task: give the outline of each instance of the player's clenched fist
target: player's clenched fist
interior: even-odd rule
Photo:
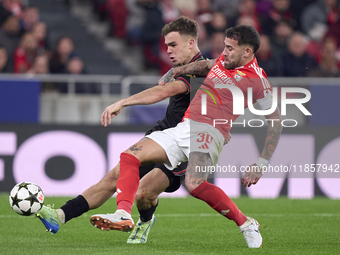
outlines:
[[[106,124],[111,124],[111,119],[120,113],[120,112],[123,107],[122,102],[120,101],[117,102],[107,107],[104,111],[101,116],[101,121],[102,125],[106,127],[108,125]]]

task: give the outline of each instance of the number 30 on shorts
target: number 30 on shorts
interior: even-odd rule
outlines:
[[[213,138],[211,135],[204,133],[198,133],[199,138],[196,140],[198,143],[205,142],[210,144],[212,142]]]

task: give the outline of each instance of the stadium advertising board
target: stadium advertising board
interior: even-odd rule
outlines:
[[[36,182],[42,188],[46,196],[73,196],[81,193],[86,189],[100,180],[107,171],[117,164],[120,153],[143,136],[143,131],[148,127],[134,127],[128,126],[103,128],[99,126],[90,126],[30,125],[17,124],[13,125],[2,125],[0,129],[0,191],[7,192],[17,183],[24,181]],[[219,162],[211,171],[211,180],[220,187],[232,197],[236,197],[246,194],[251,197],[258,198],[275,198],[283,194],[291,198],[311,198],[315,196],[325,196],[336,199],[340,198],[339,184],[340,180],[340,162],[336,154],[340,148],[340,139],[337,128],[314,127],[302,128],[297,127],[292,129],[284,129],[278,146],[263,177],[258,184],[245,190],[241,185],[240,181],[245,167],[258,159],[262,138],[266,128],[251,129],[243,128],[235,128],[232,133],[233,137],[227,146],[224,146]],[[183,187],[174,193],[162,195],[167,196],[183,197],[188,196],[188,192]]]

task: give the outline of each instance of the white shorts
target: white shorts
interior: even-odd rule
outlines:
[[[224,142],[224,138],[220,131],[209,124],[197,122],[189,119],[184,119],[184,121],[178,124],[176,127],[167,129],[162,131],[156,131],[145,137],[152,139],[164,149],[171,165],[164,164],[169,170],[173,170],[179,163],[188,161],[190,151],[191,152],[196,152],[209,153],[212,160],[213,165],[217,164]]]

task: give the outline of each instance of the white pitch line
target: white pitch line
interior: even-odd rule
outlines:
[[[321,217],[340,217],[340,214],[330,214],[326,213],[324,214],[249,214],[249,216],[255,216],[274,217],[292,217],[301,216],[306,217],[304,216]],[[221,216],[220,214],[216,213],[195,214],[156,214],[158,213],[154,214],[158,217],[214,217]],[[133,215],[131,216],[136,216],[138,217],[140,215]]]
[[[334,214],[328,213],[320,214],[316,213],[314,214],[249,214],[249,216],[276,217],[340,217],[340,214]],[[185,217],[220,217],[221,215],[217,213],[213,213],[195,214],[159,214],[155,213],[156,217],[160,217],[169,218],[174,217],[178,218]],[[12,215],[0,215],[0,218],[13,218],[19,216],[19,215],[14,214]],[[84,214],[80,217],[91,217],[92,214]],[[137,217],[140,215],[136,214],[132,214],[132,217]],[[33,216],[31,216],[27,218],[33,218]]]

